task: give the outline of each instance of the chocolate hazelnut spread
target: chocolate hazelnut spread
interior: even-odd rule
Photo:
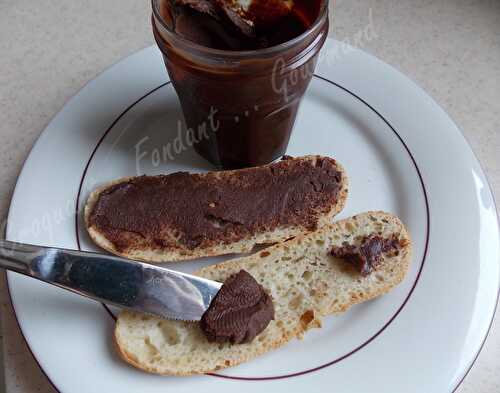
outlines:
[[[177,247],[191,249],[207,247],[215,244],[236,242],[258,232],[271,231],[278,227],[297,225],[311,230],[315,229],[319,218],[330,211],[337,200],[342,180],[342,173],[338,171],[335,160],[319,156],[315,161],[304,159],[288,159],[263,167],[245,169],[229,174],[222,172],[213,172],[206,174],[190,174],[183,172],[159,176],[142,176],[111,186],[100,194],[89,216],[89,225],[94,227],[121,252],[136,247],[156,249]]]
[[[229,277],[219,291],[200,321],[200,326],[209,342],[230,342],[234,344],[246,343],[250,342],[267,327],[270,321],[274,319],[274,308],[271,298],[264,289],[248,272],[241,270],[240,272]]]
[[[383,253],[399,250],[403,245],[400,240],[395,237],[389,239],[385,239],[376,235],[371,235],[363,238],[359,246],[351,245],[347,245],[340,247],[334,247],[331,251],[332,256],[343,259],[354,266],[360,272],[362,276],[367,276],[374,270],[375,270],[381,261]]]
[[[246,50],[259,49],[277,45],[290,40],[300,35],[312,24],[319,13],[321,0],[253,0],[242,2],[232,0],[162,0],[160,12],[164,20],[169,21],[174,32],[184,38],[209,48],[228,50]]]
[[[326,39],[329,27],[327,0],[247,0],[239,2],[251,5],[242,11],[233,4],[235,0],[153,0],[153,33],[163,56],[173,86],[177,92],[187,126],[191,130],[204,130],[205,137],[195,142],[194,147],[199,154],[219,168],[234,169],[267,164],[285,154],[301,100],[312,78],[320,50]],[[213,122],[206,122],[214,111]]]

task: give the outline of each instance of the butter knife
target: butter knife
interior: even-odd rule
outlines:
[[[161,267],[108,255],[87,252],[45,247],[0,240],[0,267],[31,277],[101,302],[144,313],[156,315],[162,318],[189,321],[199,321],[221,287],[221,283],[174,271]]]

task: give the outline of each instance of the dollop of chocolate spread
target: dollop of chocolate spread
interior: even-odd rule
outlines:
[[[321,156],[316,162],[288,159],[268,166],[244,169],[230,176],[220,176],[220,171],[203,175],[180,172],[169,175],[137,177],[110,187],[101,193],[89,217],[89,225],[97,229],[121,252],[138,247],[157,249],[174,248],[191,250],[222,243],[227,244],[238,241],[252,234],[270,231],[279,226],[299,225],[309,230],[314,230],[321,215],[327,214],[337,200],[343,175],[337,169],[335,160]]]
[[[267,327],[270,321],[274,319],[274,309],[271,297],[266,292],[262,286],[245,270],[241,270],[240,272],[231,276],[226,280],[200,321],[200,326],[209,342],[229,342],[233,344],[247,343],[251,341]]]
[[[398,250],[404,245],[398,238],[394,237],[386,239],[376,235],[371,235],[363,238],[359,246],[351,245],[347,245],[340,247],[334,247],[331,251],[332,256],[343,259],[349,263],[355,266],[362,276],[366,276],[376,269],[382,259],[382,254],[385,253]]]

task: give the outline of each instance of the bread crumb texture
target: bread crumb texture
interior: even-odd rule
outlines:
[[[402,281],[409,267],[412,247],[408,232],[397,217],[383,212],[368,212],[326,226],[319,230],[267,248],[259,253],[202,269],[198,274],[206,278],[223,282],[227,277],[243,269],[250,273],[271,295],[275,309],[275,318],[253,342],[239,345],[209,343],[196,323],[163,320],[159,318],[126,311],[120,314],[116,324],[115,337],[118,350],[124,360],[134,366],[152,373],[175,375],[187,375],[211,372],[242,363],[268,351],[281,346],[294,338],[301,338],[310,328],[320,328],[322,318],[330,314],[343,312],[353,305],[384,294]],[[349,244],[359,244],[363,238],[372,234],[376,234],[385,238],[395,237],[402,241],[403,247],[396,252],[385,255],[377,269],[366,277],[362,277],[351,265],[330,255],[331,248]]]

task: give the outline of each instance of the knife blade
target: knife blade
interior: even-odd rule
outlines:
[[[135,311],[156,315],[162,318],[189,321],[199,321],[222,285],[218,282],[152,265],[145,263],[103,254],[31,245],[0,240],[0,267],[34,278],[98,301]]]

